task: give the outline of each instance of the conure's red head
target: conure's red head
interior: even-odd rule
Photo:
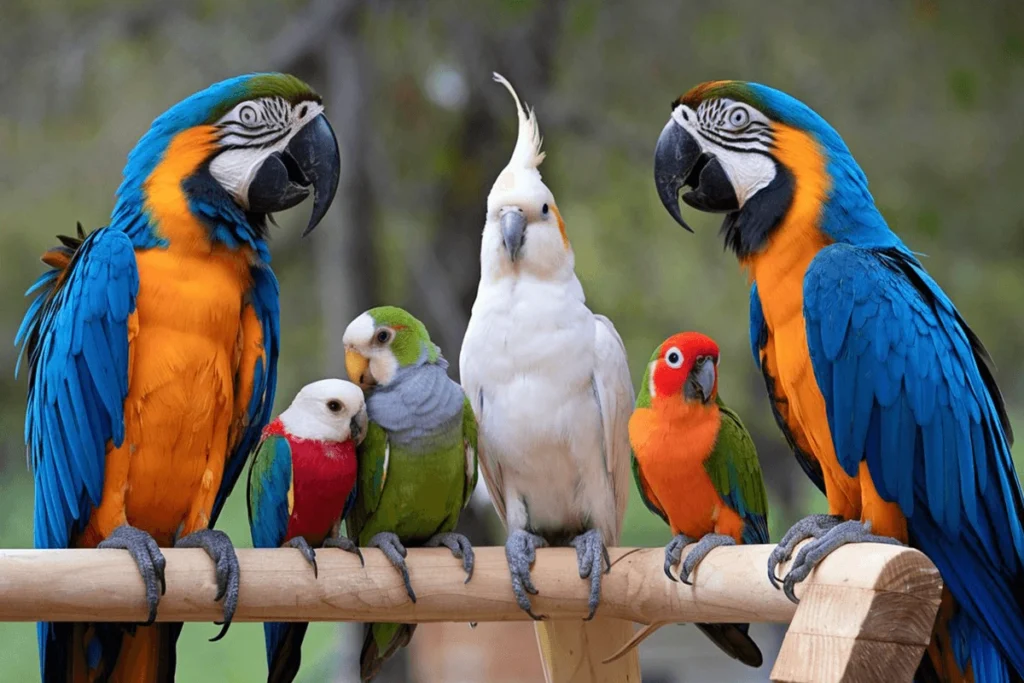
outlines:
[[[649,370],[650,383],[649,390],[652,397],[682,395],[687,402],[699,402],[706,404],[714,401],[717,396],[717,366],[719,359],[719,346],[710,338],[697,332],[683,332],[669,338],[661,344],[652,357]]]

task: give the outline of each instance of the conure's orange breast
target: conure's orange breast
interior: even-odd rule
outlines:
[[[629,431],[636,458],[644,478],[669,520],[673,534],[682,533],[695,538],[715,531],[715,525],[723,503],[704,467],[704,462],[713,449],[719,431],[720,417],[718,406],[692,406],[674,397],[663,399],[654,398],[651,408],[638,408],[630,420]]]

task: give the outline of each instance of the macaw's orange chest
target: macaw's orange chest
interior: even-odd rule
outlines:
[[[126,442],[108,453],[104,499],[95,516],[100,537],[107,535],[122,519],[149,532],[161,543],[171,543],[175,537],[206,526],[240,416],[241,392],[251,389],[251,377],[240,378],[246,333],[259,328],[251,309],[243,304],[251,282],[246,254],[215,249],[204,254],[157,249],[136,252],[140,282],[137,303],[137,326],[132,330],[129,390],[125,405]],[[123,481],[123,491],[116,490]]]
[[[720,418],[717,406],[691,406],[674,397],[664,400],[654,399],[652,408],[638,408],[629,422],[630,438],[646,489],[645,494],[668,518],[673,534],[682,533],[695,539],[709,533],[724,533],[740,540],[743,525],[738,516],[728,508],[715,488],[705,468],[705,462],[714,447],[719,430]]]

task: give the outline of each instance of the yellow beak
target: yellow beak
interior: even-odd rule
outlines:
[[[345,362],[346,368],[350,381],[357,384],[362,388],[365,389],[374,384],[372,376],[369,370],[369,359],[352,349],[346,349]]]

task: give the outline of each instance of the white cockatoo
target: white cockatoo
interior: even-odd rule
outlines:
[[[493,75],[515,98],[519,124],[518,140],[511,158],[489,193],[481,253],[482,274],[460,357],[461,380],[479,422],[479,464],[492,500],[508,531],[506,553],[517,603],[534,618],[529,595],[536,593],[529,573],[538,546],[571,544],[577,551],[580,576],[590,580],[590,618],[599,604],[602,569],[609,566],[606,546],[617,544],[629,493],[630,449],[627,424],[635,401],[624,344],[608,318],[591,312],[574,271],[574,255],[556,201],[537,170],[544,157],[535,112],[524,107],[507,79]]]

